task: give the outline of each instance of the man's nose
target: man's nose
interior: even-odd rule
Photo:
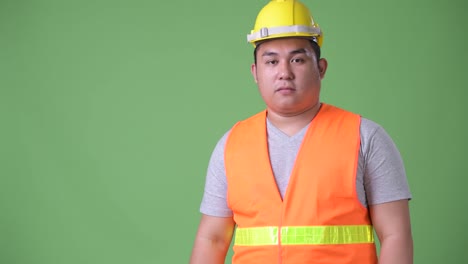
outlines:
[[[278,71],[278,76],[280,80],[289,80],[294,78],[290,63],[288,61],[284,61],[279,63]]]

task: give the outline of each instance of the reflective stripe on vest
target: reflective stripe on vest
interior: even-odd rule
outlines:
[[[327,226],[281,227],[281,245],[324,245],[345,244],[368,243],[374,243],[373,227],[370,225],[348,225],[344,226]],[[256,227],[252,228],[236,228],[235,245],[238,246],[254,246],[277,245],[279,244],[279,236],[278,227]]]

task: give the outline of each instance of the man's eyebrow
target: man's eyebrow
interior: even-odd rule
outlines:
[[[262,57],[269,56],[273,56],[278,55],[278,53],[270,51],[265,51],[262,55]]]
[[[296,50],[294,50],[289,53],[291,54],[305,54],[309,53],[306,49],[302,48]]]
[[[300,48],[300,49],[293,50],[288,53],[291,54],[307,54],[310,52],[308,51],[304,48]],[[262,57],[270,56],[274,56],[279,54],[278,53],[271,51],[265,51],[262,55]]]

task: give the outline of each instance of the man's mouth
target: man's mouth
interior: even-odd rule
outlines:
[[[295,91],[295,89],[291,87],[281,87],[275,90],[277,91],[274,92],[279,92],[284,93],[291,92]]]

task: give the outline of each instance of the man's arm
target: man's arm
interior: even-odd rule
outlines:
[[[380,249],[379,264],[413,264],[413,247],[408,200],[400,200],[396,201],[369,206],[372,222],[380,242]]]
[[[190,264],[225,264],[225,258],[231,242],[235,225],[232,217],[217,217],[205,215],[202,215],[197,234],[196,236],[192,253],[190,260]]]

